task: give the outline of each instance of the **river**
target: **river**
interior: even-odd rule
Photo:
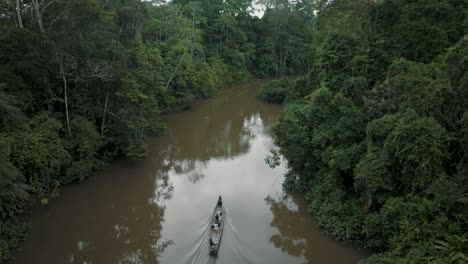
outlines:
[[[265,81],[252,81],[247,84],[230,86],[220,91],[216,97],[196,102],[191,111],[167,115],[163,119],[168,128],[163,136],[150,139],[148,158],[141,161],[116,161],[92,179],[60,189],[61,196],[31,215],[32,230],[13,262],[21,264],[90,263],[167,263],[171,264],[188,263],[329,263],[355,263],[368,255],[365,251],[345,246],[326,235],[317,227],[308,211],[306,202],[300,194],[284,194],[282,186],[285,163],[272,170],[264,161],[273,145],[269,129],[281,109],[278,105],[265,104],[257,101],[254,97]],[[222,195],[226,211],[226,223],[218,257],[210,257],[208,237],[210,217],[218,195]]]

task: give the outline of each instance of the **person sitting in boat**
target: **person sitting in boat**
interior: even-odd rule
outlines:
[[[218,240],[215,238],[212,239],[211,237],[209,240],[210,245],[212,245],[212,246],[218,243]]]
[[[222,201],[221,196],[219,196],[217,205],[220,207],[222,206]]]
[[[221,224],[221,219],[219,215],[217,213],[215,216],[215,223],[219,224],[217,225]]]

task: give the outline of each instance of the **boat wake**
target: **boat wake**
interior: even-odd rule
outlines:
[[[197,230],[200,232],[197,237],[196,241],[193,241],[193,248],[187,255],[184,260],[184,263],[191,264],[212,264],[216,263],[220,264],[227,263],[232,263],[234,259],[239,261],[234,261],[236,263],[252,263],[245,254],[249,252],[248,248],[244,248],[244,244],[239,237],[236,227],[234,225],[227,209],[226,210],[226,223],[224,227],[224,232],[219,253],[218,256],[212,256],[209,254],[210,250],[209,237],[210,239],[210,216],[207,216],[203,221]]]
[[[216,262],[211,262],[212,257],[209,254],[210,246],[209,241],[210,231],[209,233],[210,223],[210,216],[207,216],[201,224],[203,225],[196,229],[202,231],[197,237],[195,241],[193,241],[194,245],[191,251],[186,257],[184,263],[191,264],[214,263]]]

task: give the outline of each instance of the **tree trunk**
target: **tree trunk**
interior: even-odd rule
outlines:
[[[220,30],[220,35],[219,48],[221,52],[222,49],[223,35],[224,29],[224,25],[223,25]]]
[[[185,55],[185,52],[181,57],[173,72],[168,81],[166,87],[166,91],[169,87],[169,86],[177,71],[182,62]]]
[[[191,43],[190,52],[192,60],[193,60],[193,50],[194,50],[193,46],[194,38],[193,34],[195,34],[195,12],[196,11],[192,10],[192,30],[193,30],[191,38]]]
[[[109,89],[107,85],[106,88],[106,95],[105,99],[103,112],[102,116],[101,129],[101,136],[103,135],[105,126],[106,118],[107,109],[108,105],[109,93]]]
[[[46,41],[47,39],[47,37],[46,32],[43,25],[43,10],[41,10],[41,5],[42,7],[43,3],[39,3],[38,0],[32,0],[32,1],[36,15],[37,22],[40,30],[41,35]]]
[[[60,73],[62,78],[64,91],[64,98],[66,117],[66,123],[67,127],[68,135],[71,136],[70,122],[68,106],[68,88],[67,81],[63,64],[63,54],[56,51],[56,56],[60,69]]]
[[[22,30],[24,28],[22,20],[21,10],[21,6],[20,4],[21,0],[16,0],[16,9],[18,20],[19,25]]]
[[[56,1],[57,0],[49,0],[48,2],[45,0],[31,0],[32,3],[34,8],[34,12],[36,13],[36,17],[37,21],[40,31],[41,35],[46,42],[48,40],[45,28],[44,29],[43,19],[43,15],[46,9]],[[62,12],[59,16],[61,16]]]
[[[64,72],[62,70],[62,78],[64,85],[64,99],[65,105],[66,117],[67,127],[68,135],[71,136],[70,121],[69,116],[68,105],[67,82],[66,77]]]
[[[286,68],[286,65],[288,53],[289,50],[287,48],[286,50],[283,62],[283,67]]]
[[[44,28],[43,23],[42,15],[38,16],[40,15],[37,16],[38,23],[40,30],[41,34],[43,37],[43,38],[47,40],[47,37],[46,32]]]

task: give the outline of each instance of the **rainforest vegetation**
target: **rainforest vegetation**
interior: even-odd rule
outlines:
[[[14,1],[2,0],[0,4],[0,239],[0,261],[8,257],[24,236],[27,225],[18,223],[18,215],[35,200],[45,202],[56,195],[58,186],[92,177],[94,172],[116,157],[141,158],[146,154],[146,135],[160,132],[163,127],[158,120],[158,115],[170,111],[188,109],[194,100],[213,95],[220,84],[243,81],[250,77],[248,68],[255,56],[254,33],[244,28],[253,23],[246,1],[235,1],[231,4],[225,4],[221,1],[173,1],[170,5],[152,1],[126,0],[18,0]]]
[[[190,108],[194,100],[214,95],[221,85],[250,79],[286,76],[271,82],[258,97],[268,102],[285,103],[285,108],[274,128],[278,148],[269,160],[273,164],[282,155],[289,163],[284,188],[305,192],[312,213],[327,232],[339,239],[371,249],[376,253],[366,263],[468,263],[468,34],[467,2],[463,0],[260,0],[176,0],[170,1],[110,0],[2,0],[0,4],[0,261],[7,259],[24,238],[28,225],[19,220],[22,213],[36,200],[44,202],[57,195],[57,188],[68,183],[85,180],[116,157],[143,158],[146,152],[146,136],[161,133],[164,127],[158,118],[161,114]],[[263,8],[262,18],[254,15],[257,8]]]
[[[273,165],[279,161],[280,154],[287,160],[289,169],[284,184],[285,189],[304,192],[309,203],[309,208],[319,225],[336,238],[372,249],[375,253],[363,263],[468,263],[468,35],[467,2],[454,0],[444,1],[423,0],[343,1],[335,0],[321,6],[306,26],[311,39],[304,48],[308,53],[299,53],[307,58],[307,72],[301,77],[271,81],[260,94],[260,98],[268,102],[285,103],[285,108],[274,128],[277,148],[268,160]],[[301,74],[293,69],[293,58],[287,58],[285,73]],[[297,17],[292,10],[287,10],[293,15],[282,25],[285,29]]]

